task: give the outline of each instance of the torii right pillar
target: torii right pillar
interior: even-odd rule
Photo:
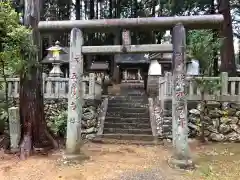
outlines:
[[[173,29],[173,78],[173,82],[172,113],[172,129],[173,145],[174,153],[170,161],[171,165],[178,168],[184,169],[188,169],[193,167],[193,163],[190,156],[190,151],[188,143],[188,131],[187,110],[186,87],[186,47],[186,32],[184,26],[181,24],[177,24]]]

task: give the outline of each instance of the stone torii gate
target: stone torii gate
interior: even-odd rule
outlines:
[[[80,85],[82,80],[83,66],[83,54],[105,54],[128,53],[140,53],[159,52],[166,53],[173,52],[173,63],[174,67],[173,74],[173,87],[175,87],[173,95],[173,145],[175,152],[173,157],[174,161],[179,167],[191,165],[191,161],[187,139],[187,106],[185,90],[185,48],[186,48],[185,41],[185,28],[190,29],[218,29],[223,21],[223,15],[203,15],[199,16],[192,16],[166,17],[144,18],[116,19],[83,20],[59,21],[39,21],[38,28],[41,33],[60,31],[71,31],[70,54],[70,60],[69,65],[70,69],[69,88],[68,111],[66,152],[71,155],[78,154],[80,150],[81,138],[82,99],[82,93]],[[128,44],[123,46],[121,45],[99,46],[83,46],[83,30],[92,31],[113,31],[117,28],[132,30],[140,27],[147,30],[172,29],[173,27],[173,45],[163,44],[131,45]]]

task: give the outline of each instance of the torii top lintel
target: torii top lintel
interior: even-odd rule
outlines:
[[[89,30],[98,31],[113,30],[117,28],[125,28],[129,29],[140,28],[152,30],[163,29],[169,29],[173,28],[176,24],[181,23],[183,24],[185,28],[190,29],[218,29],[224,20],[223,16],[220,13],[215,15],[207,15],[187,16],[165,17],[159,17],[137,18],[115,19],[106,19],[84,20],[75,20],[53,21],[39,21],[38,27],[40,31],[46,31],[50,32],[55,31],[69,31],[73,28],[77,28]]]

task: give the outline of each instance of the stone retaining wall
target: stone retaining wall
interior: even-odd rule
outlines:
[[[214,101],[209,101],[207,104],[207,111],[208,111],[204,117],[205,135],[208,140],[220,142],[224,141],[235,142],[240,142],[240,104],[234,103],[230,103],[224,102],[222,103]],[[191,133],[195,135],[199,135],[200,123],[200,105],[195,109],[191,109],[189,112],[189,128]]]
[[[208,140],[221,142],[225,141],[232,142],[240,142],[240,104],[234,103],[228,103],[224,102],[222,103],[214,101],[208,101],[207,104],[207,113],[204,117],[205,132],[205,136]],[[156,123],[157,134],[160,138],[167,139],[171,139],[172,129],[172,123],[171,112],[172,114],[171,105],[171,101],[165,103],[165,109],[163,109],[158,101],[154,100],[153,106],[154,110],[154,115]],[[198,137],[200,134],[200,106],[195,102],[189,102],[188,105],[189,112],[188,116],[189,126],[189,136],[193,138],[194,137]],[[197,108],[192,108],[195,106]]]
[[[98,130],[99,125],[98,114],[99,114],[101,110],[100,111],[101,100],[84,100],[83,108],[82,123],[82,137],[85,138],[89,139],[94,138]],[[67,110],[68,103],[67,100],[63,99],[58,99],[60,100],[45,100],[44,105],[44,106],[46,121],[50,121],[51,120],[51,116],[57,116],[62,112]]]
[[[101,111],[101,106],[102,100],[84,100],[83,110],[82,123],[82,134],[83,138],[91,139],[95,136],[98,130],[100,123],[100,119],[99,121],[98,116]],[[55,123],[49,121],[57,121],[55,120],[59,118],[59,116],[63,116],[61,117],[66,120],[63,124],[67,124],[67,110],[68,104],[67,99],[58,99],[54,100],[44,100],[44,110],[45,116],[47,123],[51,124]],[[19,100],[14,100],[16,101],[11,101],[9,104],[12,106],[18,106],[19,103],[17,101]]]

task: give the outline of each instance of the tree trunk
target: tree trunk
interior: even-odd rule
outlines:
[[[88,0],[84,0],[84,8],[85,20],[87,19],[88,13]]]
[[[161,41],[163,37],[164,33],[165,32],[160,32],[162,31],[158,32],[156,37],[158,45],[159,44],[161,44]],[[158,5],[160,6],[158,12],[158,17],[164,16],[163,15],[163,2],[162,4],[160,0],[160,3]],[[171,29],[170,33],[172,31]]]
[[[236,68],[234,52],[233,39],[232,21],[230,11],[230,1],[228,0],[218,0],[218,8],[220,13],[223,14],[224,18],[224,20],[222,28],[222,35],[224,39],[223,42],[223,44],[221,56],[221,64],[220,71],[223,72],[228,72],[230,76],[235,76],[236,74]]]
[[[152,2],[152,17],[155,17],[156,13],[156,6],[157,2],[158,1],[154,0]],[[155,44],[156,42],[155,31],[152,31],[152,43]],[[160,6],[160,8],[161,8],[161,7]]]
[[[218,61],[218,51],[216,48],[213,52],[214,59],[213,62],[213,74],[214,76],[218,76],[219,72]],[[211,5],[210,15],[211,14],[216,14],[215,6],[214,1],[216,0],[212,0]],[[215,42],[218,36],[218,31],[217,29],[213,29],[212,31],[213,35],[213,41]]]
[[[95,15],[94,6],[94,0],[90,0],[89,7],[90,12],[89,13],[89,19],[94,19]],[[94,41],[93,42],[95,33],[88,33],[88,43],[89,45],[93,45]],[[94,55],[86,55],[87,63],[88,68],[90,68],[92,63],[92,58],[93,60]]]
[[[109,18],[113,18],[113,12],[112,14],[113,10],[113,5],[112,0],[109,0]]]
[[[76,20],[80,20],[81,12],[81,7],[80,3],[81,1],[80,0],[76,0],[75,8],[76,14]]]
[[[49,136],[46,129],[46,123],[44,117],[44,110],[42,88],[42,75],[41,70],[38,65],[41,57],[40,47],[40,34],[37,28],[38,23],[40,15],[39,4],[41,0],[25,0],[25,7],[24,22],[25,26],[32,28],[32,34],[31,38],[38,51],[34,53],[28,55],[30,63],[28,72],[22,72],[20,76],[20,116],[22,128],[22,135],[20,145],[21,155],[21,159],[25,159],[31,152],[33,147],[40,148],[45,146]],[[56,145],[55,141],[53,145]]]

